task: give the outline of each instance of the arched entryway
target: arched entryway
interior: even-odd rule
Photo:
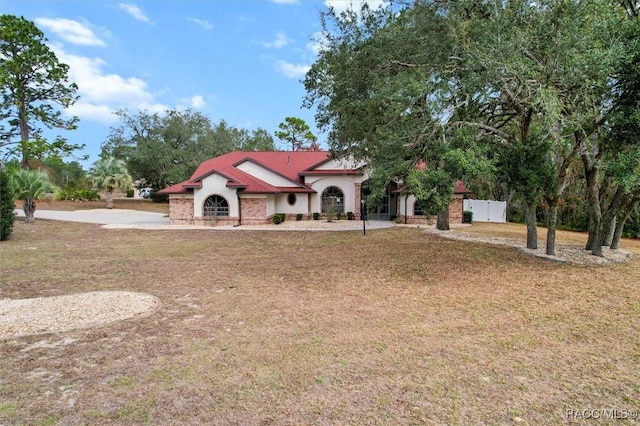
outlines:
[[[368,220],[394,220],[397,216],[397,194],[393,193],[398,187],[395,182],[391,182],[386,188],[380,204],[377,206],[371,206],[367,203]],[[370,181],[366,180],[361,187],[361,199],[366,201],[371,192],[369,185]]]

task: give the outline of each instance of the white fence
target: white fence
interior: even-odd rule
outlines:
[[[506,202],[502,201],[480,200],[465,199],[463,202],[463,210],[473,212],[473,222],[489,222],[506,223]]]

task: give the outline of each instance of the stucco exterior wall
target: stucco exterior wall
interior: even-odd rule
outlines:
[[[274,186],[279,187],[289,187],[294,186],[290,180],[251,161],[246,161],[235,167],[257,178]]]
[[[344,195],[344,214],[350,211],[353,212],[359,211],[359,205],[356,210],[356,183],[360,183],[364,180],[364,176],[360,175],[349,175],[345,176],[320,177],[316,176],[308,176],[306,182],[317,192],[311,195],[311,212],[322,212],[322,194],[325,189],[332,186],[340,188]],[[358,191],[358,202],[360,196]]]
[[[355,161],[351,156],[350,158],[338,159],[334,159],[326,162],[316,167],[315,166],[315,170],[351,170],[359,168],[365,165],[366,163],[362,161]]]
[[[288,193],[281,194],[277,194],[275,197],[275,207],[276,213],[284,213],[288,215],[294,215],[300,213],[304,215],[308,215],[308,200],[309,194],[305,193],[295,193],[296,201],[294,205],[290,205],[288,202]]]
[[[202,218],[203,214],[203,209],[205,201],[210,195],[218,195],[225,198],[229,206],[229,217],[238,219],[239,211],[237,197],[235,189],[226,187],[227,179],[217,174],[212,174],[204,179],[202,182],[202,188],[194,191],[194,218]]]

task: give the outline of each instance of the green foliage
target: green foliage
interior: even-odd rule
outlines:
[[[630,217],[627,221],[624,226],[623,235],[626,238],[632,238],[636,239],[640,238],[640,213],[636,210]]]
[[[336,216],[336,220],[341,220],[342,216],[342,213],[340,212],[338,212],[334,215]]]
[[[318,126],[329,133],[329,145],[336,155],[350,154],[367,161],[373,169],[372,201],[378,199],[384,185],[392,180],[429,180],[433,194],[422,192],[419,197],[433,205],[445,205],[432,194],[444,195],[430,178],[413,176],[412,170],[422,163],[428,168],[438,170],[444,187],[454,178],[486,187],[509,180],[509,190],[517,189],[524,198],[538,202],[542,195],[556,201],[564,189],[567,169],[577,154],[601,145],[590,146],[612,101],[611,78],[625,43],[619,25],[625,19],[612,3],[592,0],[577,2],[464,2],[419,0],[414,2],[394,2],[386,9],[339,13],[333,10],[323,14],[324,47],[305,78],[305,106],[316,106]],[[493,161],[502,161],[501,179],[492,179]]]
[[[275,147],[273,137],[264,129],[260,128],[251,132],[250,137],[245,130],[238,130],[240,137],[235,148],[236,149],[244,151],[275,151]]]
[[[66,186],[61,189],[57,194],[57,199],[61,200],[78,201],[83,201],[81,202],[99,200],[100,196],[96,190],[92,189],[82,188],[71,186]]]
[[[257,129],[250,134],[247,130],[232,127],[223,120],[213,126],[210,119],[200,113],[189,110],[184,111],[170,110],[162,114],[140,111],[135,114],[122,110],[116,114],[120,117],[121,125],[112,128],[107,140],[102,146],[102,156],[111,156],[125,161],[130,174],[137,180],[143,180],[151,187],[156,190],[162,189],[169,185],[187,180],[202,161],[236,150],[274,150],[273,138],[264,129]]]
[[[286,215],[283,213],[276,213],[273,217],[272,219],[273,223],[277,225],[285,221]]]
[[[301,221],[303,218],[303,214],[299,213],[297,214],[296,215],[296,221]]]
[[[463,216],[462,223],[472,223],[473,221],[473,212],[471,211],[463,211]]]
[[[319,212],[313,212],[312,215],[313,220],[319,220],[320,214]]]
[[[279,130],[275,132],[275,136],[291,146],[291,151],[308,150],[317,150],[319,149],[316,143],[317,138],[311,131],[309,127],[304,120],[296,117],[286,117],[284,122],[279,124]]]
[[[435,215],[447,209],[451,201],[455,182],[445,171],[441,170],[419,169],[415,169],[409,172],[406,181],[408,191],[416,197],[418,203],[425,215]]]
[[[127,189],[126,192],[126,197],[129,198],[133,198],[134,196],[134,192],[136,192],[132,189]]]
[[[13,192],[13,198],[17,200],[24,199],[36,200],[41,199],[46,195],[44,194],[55,192],[56,188],[51,181],[48,174],[39,170],[27,170],[22,169],[12,172],[9,178],[10,182],[10,186]]]
[[[124,161],[111,157],[107,157],[94,163],[87,176],[90,182],[97,188],[108,192],[112,192],[117,189],[124,189],[131,184],[131,177],[127,171]]]
[[[76,84],[68,81],[68,66],[59,62],[43,34],[34,23],[23,18],[10,15],[0,15],[0,83],[0,118],[9,126],[0,128],[0,140],[17,142],[0,142],[0,148],[7,148],[6,158],[20,153],[22,157],[22,168],[26,169],[30,158],[41,157],[48,153],[60,154],[69,154],[85,145],[69,145],[61,136],[53,141],[47,141],[42,138],[39,124],[49,128],[55,128],[71,130],[76,128],[78,119],[74,117],[68,120],[63,119],[63,110],[74,104],[78,98]]]
[[[354,213],[350,211],[348,212],[347,213],[347,220],[353,220],[354,218]]]
[[[58,186],[75,185],[80,185],[83,183],[86,173],[80,163],[76,161],[64,162],[59,156],[53,155],[49,155],[41,160],[41,164],[49,170],[52,182]]]
[[[150,198],[152,202],[159,203],[169,203],[169,196],[164,194],[158,194],[157,191],[152,191],[149,198]]]
[[[12,192],[9,187],[9,178],[5,170],[0,166],[0,241],[8,240],[12,235],[15,218],[14,208],[15,204],[15,201],[13,197]]]

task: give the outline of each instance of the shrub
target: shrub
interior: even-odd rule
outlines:
[[[129,198],[133,198],[134,194],[134,190],[133,189],[130,189],[126,190],[126,197]]]
[[[82,201],[92,201],[100,199],[100,195],[96,190],[90,189],[81,188],[73,187],[65,187],[58,193],[57,197],[59,200]]]
[[[465,223],[472,223],[473,217],[473,212],[471,211],[463,211],[463,218],[462,222]]]
[[[319,220],[319,218],[320,214],[317,212],[315,212],[312,214],[313,220]]]
[[[296,215],[296,221],[301,221],[303,218],[303,214],[299,213],[297,214]]]
[[[169,196],[167,195],[159,194],[154,190],[152,190],[149,197],[150,198],[152,202],[161,203],[169,203]]]
[[[286,215],[283,213],[277,213],[272,217],[274,218],[272,220],[275,225],[279,224],[285,221]]]
[[[342,213],[341,212],[337,212],[336,215],[336,220],[341,220],[342,217]]]
[[[0,169],[0,241],[8,240],[12,234],[15,219],[14,206],[14,201],[9,188],[9,181],[7,173],[4,170]]]
[[[353,212],[349,211],[348,213],[347,211],[347,220],[352,220],[354,219],[354,215]]]

